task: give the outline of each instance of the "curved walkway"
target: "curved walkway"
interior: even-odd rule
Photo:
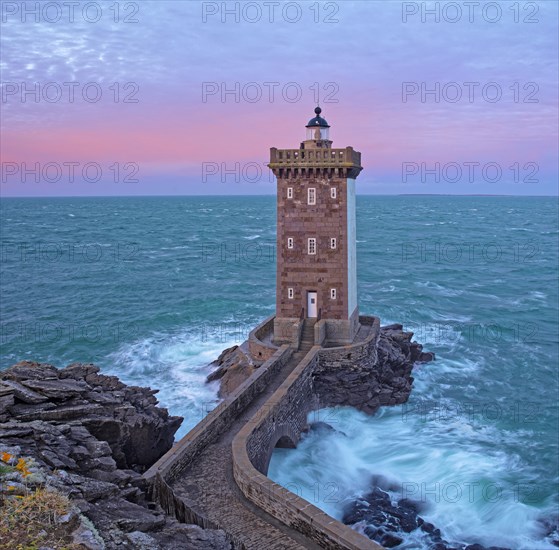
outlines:
[[[186,523],[195,523],[205,528],[223,529],[240,550],[314,550],[319,548],[357,550],[382,550],[381,546],[327,515],[315,506],[271,481],[265,475],[270,454],[279,439],[286,439],[283,444],[296,443],[307,424],[307,413],[322,402],[322,394],[313,392],[315,369],[325,369],[334,378],[321,381],[327,385],[340,384],[343,398],[354,386],[346,387],[343,375],[347,370],[368,372],[376,359],[379,319],[374,317],[360,316],[360,322],[370,328],[363,331],[363,338],[351,346],[324,348],[314,345],[314,322],[305,321],[299,335],[301,348],[296,352],[287,344],[282,345],[245,381],[177,443],[144,474],[151,498],[160,504],[167,513]]]
[[[230,428],[213,443],[207,446],[189,467],[183,471],[172,484],[173,490],[191,509],[220,527],[244,545],[247,550],[300,550],[308,549],[313,550],[321,548],[299,532],[290,528],[246,499],[239,489],[233,477],[232,441],[243,426],[255,416],[261,408],[310,350],[311,346],[307,344],[294,354],[283,367],[267,390],[260,394],[234,422]]]

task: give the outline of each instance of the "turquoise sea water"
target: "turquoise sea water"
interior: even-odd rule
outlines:
[[[402,322],[438,358],[434,363],[416,367],[413,395],[405,406],[383,409],[372,418],[347,408],[321,411],[311,419],[325,420],[342,433],[307,436],[295,450],[279,449],[275,453],[268,475],[339,518],[345,501],[368,489],[371,474],[382,474],[400,488],[400,494],[430,504],[423,516],[440,528],[446,540],[527,549],[552,548],[541,522],[557,515],[558,451],[557,447],[558,255],[557,199],[498,197],[357,197],[358,292],[361,312],[380,316],[382,323]],[[2,369],[24,358],[63,366],[73,361],[92,362],[129,383],[159,387],[161,403],[186,418],[180,436],[217,404],[216,386],[203,384],[211,362],[223,348],[243,340],[254,325],[275,310],[275,199],[271,197],[164,197],[156,198],[3,199],[2,204],[0,273]],[[402,548],[422,548],[423,542],[411,536]]]

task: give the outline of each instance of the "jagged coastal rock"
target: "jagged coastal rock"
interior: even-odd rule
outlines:
[[[113,549],[230,549],[236,547],[225,532],[179,523],[148,498],[142,473],[171,448],[182,418],[169,415],[167,410],[157,406],[156,390],[124,385],[117,377],[104,375],[96,365],[75,363],[61,370],[51,365],[23,361],[2,372],[0,376],[0,453],[12,466],[3,495],[7,498],[41,487],[49,487],[69,497],[73,507],[66,525],[72,530],[74,545],[92,550]],[[433,354],[423,352],[420,344],[412,341],[413,333],[404,332],[401,325],[390,325],[380,330],[376,351],[370,362],[361,362],[350,368],[332,369],[318,367],[313,376],[315,387],[328,397],[329,403],[351,405],[372,414],[381,406],[406,402],[410,394],[413,380],[411,374],[414,363],[433,360]],[[220,396],[227,397],[262,365],[252,358],[245,345],[225,349],[214,363],[216,368],[207,381],[220,380]],[[17,457],[24,457],[31,470],[24,475],[15,468]],[[385,533],[384,542],[389,544],[395,534]],[[314,429],[328,429],[328,426],[314,426]],[[357,508],[352,515],[361,517]]]
[[[405,403],[408,399],[412,389],[413,378],[411,375],[414,364],[432,361],[435,357],[433,353],[423,351],[423,346],[412,340],[414,332],[405,332],[399,323],[381,327],[377,347],[377,359],[375,363],[362,363],[349,369],[337,369],[325,368],[316,370],[314,374],[314,387],[319,394],[328,396],[328,402],[332,405],[349,405],[370,414],[375,413],[380,407]]]
[[[219,397],[225,397],[231,394],[242,382],[250,377],[256,369],[258,365],[254,362],[249,354],[240,346],[235,346],[225,349],[211,365],[219,367],[207,377],[207,382],[220,380]]]
[[[414,363],[430,362],[436,357],[430,352],[424,352],[422,344],[412,341],[413,333],[403,331],[403,325],[393,324],[381,328],[377,347],[378,358],[374,368],[357,367],[349,373],[346,369],[336,372],[316,371],[315,376],[315,387],[322,393],[328,393],[330,402],[353,406],[368,413],[374,413],[380,406],[400,404],[406,402],[410,394],[413,381],[411,374]],[[259,364],[253,361],[248,351],[239,346],[234,346],[223,351],[213,365],[217,368],[208,377],[207,382],[220,380],[220,397],[226,397],[258,368]]]
[[[49,364],[21,362],[2,372],[0,378],[0,453],[4,458],[25,457],[33,469],[24,476],[15,469],[1,484],[11,495],[47,486],[69,496],[75,508],[71,515],[74,529],[74,543],[90,549],[202,549],[215,550],[232,547],[223,531],[204,530],[197,526],[181,524],[163,513],[159,507],[147,499],[141,474],[170,448],[183,418],[169,415],[166,409],[157,406],[156,390],[125,385],[115,377],[101,374],[98,367],[90,364],[73,364],[60,370]]]
[[[416,540],[422,540],[423,544],[433,550],[511,550],[495,546],[487,547],[477,544],[451,543],[444,539],[440,530],[434,525],[424,520],[420,514],[427,509],[426,503],[407,499],[394,500],[390,495],[397,495],[400,488],[397,484],[393,486],[384,478],[377,476],[372,476],[371,490],[359,499],[347,506],[342,520],[345,524],[359,526],[364,534],[386,548],[398,547],[404,540],[405,533],[416,533]]]

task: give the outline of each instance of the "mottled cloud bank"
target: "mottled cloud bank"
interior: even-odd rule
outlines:
[[[85,13],[82,2],[70,16],[68,2],[47,2],[35,13],[35,2],[3,2],[2,7],[2,189],[3,195],[219,193],[223,194],[274,193],[274,185],[265,167],[269,146],[298,147],[318,96],[330,125],[335,147],[351,145],[362,152],[365,169],[359,180],[360,193],[462,193],[557,194],[558,3],[554,2],[410,2],[350,1],[328,2],[205,2],[173,0],[167,1],[118,2],[92,2]]]

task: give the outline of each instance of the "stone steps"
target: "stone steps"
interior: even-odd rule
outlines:
[[[301,334],[301,338],[299,346],[299,351],[303,351],[307,352],[311,349],[314,344],[314,326],[316,323],[316,319],[305,319],[304,322],[303,329]]]

